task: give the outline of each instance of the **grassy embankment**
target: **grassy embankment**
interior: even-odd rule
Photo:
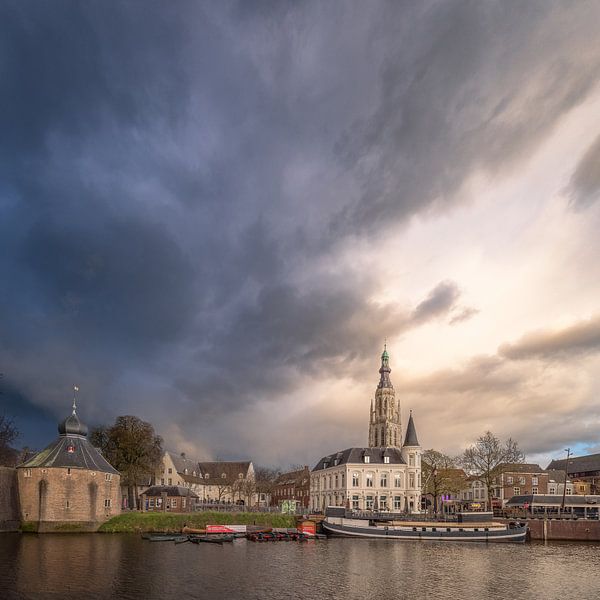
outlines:
[[[194,528],[203,528],[208,524],[240,524],[263,525],[270,527],[295,527],[295,517],[276,513],[250,513],[206,512],[184,513],[148,512],[128,512],[115,517],[100,526],[98,531],[106,533],[167,532],[180,531],[184,525]]]

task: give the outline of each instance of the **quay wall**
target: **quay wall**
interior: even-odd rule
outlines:
[[[567,541],[589,541],[600,542],[600,521],[560,519],[531,519],[526,521],[529,527],[530,540]]]
[[[0,467],[0,532],[11,531],[17,531],[20,525],[19,508],[19,502],[16,469],[7,467]]]

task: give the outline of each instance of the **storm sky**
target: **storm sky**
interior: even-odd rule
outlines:
[[[500,437],[512,436],[543,467],[570,445],[580,454],[600,447],[600,3],[579,1],[307,2],[38,2],[19,0],[0,4],[0,370],[3,374],[0,411],[15,418],[23,443],[41,449],[55,434],[56,421],[69,413],[72,384],[80,385],[79,414],[89,424],[111,423],[117,415],[134,414],[153,423],[168,447],[204,458],[249,458],[262,465],[315,464],[320,455],[367,443],[369,405],[378,380],[379,356],[387,337],[394,384],[405,422],[412,408],[421,444],[455,454],[489,428]]]

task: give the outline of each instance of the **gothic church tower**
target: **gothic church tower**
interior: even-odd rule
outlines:
[[[402,444],[401,433],[400,407],[395,398],[395,392],[389,376],[391,370],[389,366],[389,356],[385,345],[381,357],[380,380],[375,393],[375,400],[371,402],[369,433],[369,447],[393,447],[400,448]]]

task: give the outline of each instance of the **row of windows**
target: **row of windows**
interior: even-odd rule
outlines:
[[[26,468],[23,472],[23,476],[27,478],[28,478],[32,477],[32,469],[30,468]],[[105,473],[105,480],[108,481],[112,481],[112,476],[114,476],[110,473]],[[72,469],[71,468],[67,468],[67,475],[71,475],[72,471]],[[41,474],[45,474],[47,473],[47,469],[41,469]],[[97,472],[92,471],[90,475],[95,476]]]
[[[403,509],[403,496],[393,496],[393,509],[399,511]],[[365,508],[368,510],[372,510],[374,507],[375,496],[367,495],[365,498]],[[358,495],[353,495],[351,501],[351,507],[354,509],[360,509],[360,499]],[[379,508],[386,507],[388,506],[388,500],[387,496],[383,495],[379,497]]]
[[[344,473],[340,474],[326,476],[322,477],[323,489],[337,489],[344,487]],[[419,487],[421,484],[421,474],[408,473],[408,487],[414,488],[416,483]],[[364,483],[365,487],[375,487],[375,473],[369,472],[364,475]],[[385,472],[379,474],[379,487],[385,488],[390,486],[389,474]],[[402,473],[395,473],[393,480],[394,488],[404,488],[404,477]],[[357,472],[352,472],[352,487],[361,487],[361,473]],[[313,481],[314,485],[313,488],[318,487],[318,481],[315,477]]]
[[[151,497],[147,499],[148,504],[148,508],[161,508],[163,503],[162,498],[155,498]],[[179,504],[177,497],[166,498],[166,508],[178,508]],[[186,508],[186,499],[185,497],[181,497],[181,508]]]
[[[211,474],[207,473],[206,472],[203,476],[201,473],[198,473],[198,477],[200,478],[209,479]],[[167,470],[167,474],[171,475],[173,474],[173,470],[170,466]],[[238,479],[244,479],[244,475],[243,473],[239,473],[238,475]],[[226,479],[227,477],[226,473],[222,473],[221,476],[222,479]],[[186,467],[183,472],[187,475],[188,473],[189,475],[189,471]],[[196,471],[192,471],[192,475],[195,477],[197,475]]]

